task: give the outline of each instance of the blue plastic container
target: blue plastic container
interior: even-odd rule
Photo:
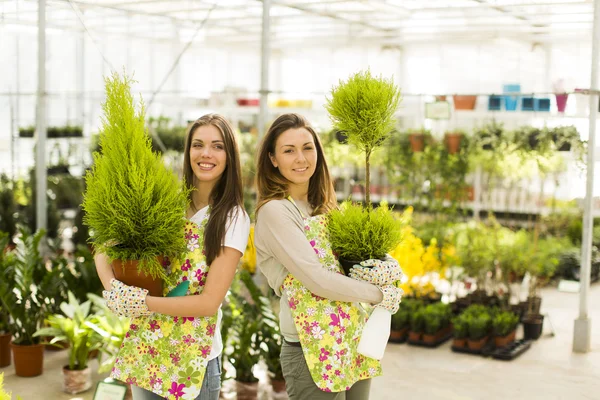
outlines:
[[[523,97],[521,100],[521,110],[524,111],[535,111],[535,98],[531,97]]]
[[[550,103],[551,103],[549,98],[535,98],[534,104],[535,110],[536,111],[545,112],[549,112],[550,110]]]
[[[504,96],[504,105],[506,111],[516,111],[519,100],[519,96]],[[521,88],[520,84],[503,84],[503,91],[505,94],[512,93],[521,93]]]
[[[518,96],[504,96],[504,100],[505,108],[506,111],[516,111],[518,102]]]
[[[519,93],[521,92],[521,88],[520,84],[504,84],[503,87],[503,93]]]
[[[490,95],[488,101],[488,110],[493,111],[497,111],[501,110],[502,106],[502,96],[494,95]]]

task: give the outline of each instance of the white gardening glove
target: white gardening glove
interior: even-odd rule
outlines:
[[[402,278],[402,271],[397,261],[391,257],[386,257],[386,260],[371,259],[361,262],[360,265],[355,265],[350,271],[349,276],[355,279],[365,281],[379,286],[390,285]]]
[[[141,316],[145,316],[153,314],[148,308],[146,304],[146,297],[148,293],[148,290],[141,288],[127,285],[120,281],[113,279],[111,282],[111,291],[103,291],[103,296],[107,301],[107,306],[118,315],[133,318]]]
[[[401,299],[403,293],[402,289],[399,288],[393,285],[384,285],[382,286],[377,286],[383,295],[383,300],[379,303],[374,306],[376,308],[382,308],[388,311],[392,314],[395,314],[398,310]]]

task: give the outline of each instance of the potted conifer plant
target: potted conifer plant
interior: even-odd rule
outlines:
[[[185,251],[184,220],[188,191],[173,172],[166,167],[160,155],[152,152],[150,139],[145,126],[145,113],[143,105],[136,109],[130,90],[132,79],[115,74],[105,80],[106,100],[103,106],[104,113],[99,140],[100,152],[94,152],[94,165],[86,174],[86,190],[83,202],[85,213],[84,222],[90,229],[95,250],[108,256],[112,263],[116,277],[124,283],[147,288],[153,296],[162,296],[162,282],[168,278],[163,264],[168,264],[168,259],[178,258]]]
[[[355,146],[365,155],[365,205],[345,202],[339,210],[335,210],[330,213],[328,227],[332,248],[337,254],[346,273],[356,264],[364,260],[383,257],[401,242],[401,221],[396,218],[391,210],[385,206],[373,209],[370,199],[370,160],[374,150],[382,145],[394,128],[395,120],[394,116],[400,100],[400,93],[393,81],[371,76],[370,71],[357,73],[349,78],[347,82],[340,82],[339,86],[333,88],[326,106],[335,129],[346,132],[348,143]]]
[[[370,200],[370,162],[373,151],[382,145],[394,129],[396,111],[400,101],[400,92],[393,80],[373,77],[369,70],[352,75],[347,81],[333,88],[326,105],[335,129],[346,132],[348,143],[356,147],[365,155],[365,205],[346,203],[340,209],[330,212],[328,223],[329,237],[333,251],[339,256],[340,263],[347,274],[354,265],[364,260],[382,258],[400,243],[402,223],[384,203],[374,210]],[[368,320],[359,343],[358,350],[363,355],[378,359],[382,358],[390,332],[391,314],[382,308],[375,308]]]

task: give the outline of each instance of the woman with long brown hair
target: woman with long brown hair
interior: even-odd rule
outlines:
[[[126,285],[114,279],[112,268],[103,254],[95,257],[98,273],[106,289],[104,294],[112,311],[132,318],[132,322],[110,376],[132,384],[134,399],[184,398],[188,399],[215,400],[219,397],[221,368],[219,357],[223,349],[220,332],[221,304],[233,280],[238,263],[246,248],[250,226],[249,218],[243,207],[242,179],[238,147],[231,125],[220,115],[208,114],[195,121],[189,128],[185,144],[183,179],[187,187],[193,189],[190,194],[185,234],[188,250],[184,263],[170,262],[172,282],[165,290],[166,294],[179,284],[188,282],[186,297],[156,297],[147,295],[147,290]]]
[[[369,398],[370,379],[381,374],[380,362],[357,353],[358,340],[367,316],[358,303],[368,303],[391,310],[397,309],[402,291],[391,285],[376,285],[344,276],[329,244],[326,233],[326,213],[337,206],[334,189],[319,137],[302,116],[295,114],[285,114],[275,120],[262,142],[257,161],[257,178],[258,198],[255,233],[258,266],[267,278],[269,284],[280,297],[280,324],[284,342],[281,352],[281,362],[289,399],[365,400]]]

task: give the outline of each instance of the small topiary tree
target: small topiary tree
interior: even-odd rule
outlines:
[[[376,78],[368,71],[359,72],[349,78],[347,82],[340,81],[339,86],[333,88],[331,95],[327,100],[326,109],[329,113],[335,129],[344,132],[349,143],[355,146],[364,153],[366,170],[365,193],[365,203],[370,207],[370,158],[374,150],[382,145],[394,128],[396,121],[394,115],[398,108],[400,100],[400,91],[391,79]]]
[[[94,165],[86,174],[86,190],[83,202],[85,213],[84,222],[90,229],[91,238],[97,251],[105,254],[112,260],[118,259],[124,261],[139,260],[138,269],[155,278],[168,279],[157,257],[178,258],[185,250],[186,246],[184,233],[185,213],[188,192],[175,174],[165,166],[160,156],[151,150],[151,141],[145,126],[145,112],[143,104],[137,109],[130,91],[132,79],[115,74],[110,78],[105,79],[106,100],[103,106],[104,113],[99,140],[101,153],[94,152]]]
[[[373,77],[369,71],[355,73],[356,74],[332,89],[331,97],[327,99],[326,108],[336,130],[344,132],[349,143],[355,146],[364,153],[366,173],[365,190],[365,206],[348,203],[341,208],[330,213],[328,228],[333,250],[339,255],[341,264],[347,272],[355,262],[373,258],[380,258],[397,246],[401,240],[400,232],[402,224],[387,207],[377,210],[373,210],[370,199],[370,158],[374,150],[382,145],[394,128],[395,122],[394,116],[400,100],[400,92],[392,80]]]

